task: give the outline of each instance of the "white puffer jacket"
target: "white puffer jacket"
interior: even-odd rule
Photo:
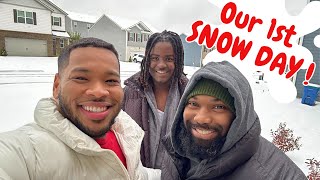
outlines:
[[[109,179],[160,179],[160,170],[149,169],[142,166],[140,159],[140,147],[144,134],[143,130],[122,110],[117,117],[115,123],[112,128],[126,158],[127,166],[127,170],[113,151],[100,148],[96,141],[82,132],[67,119],[62,116],[57,110],[53,100],[48,98],[39,101],[35,111],[35,123],[31,123],[13,131],[0,134],[0,179],[27,180],[25,179],[36,180],[56,179],[63,180],[80,180],[88,179],[92,180]]]

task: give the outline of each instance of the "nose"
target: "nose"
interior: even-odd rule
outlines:
[[[157,66],[162,67],[166,67],[167,65],[165,60],[163,59],[165,58],[158,57],[160,58],[158,62]]]
[[[96,83],[92,83],[88,89],[86,90],[86,94],[90,96],[93,96],[97,98],[105,97],[109,95],[109,92],[107,86],[103,83],[105,82],[94,82]]]
[[[209,115],[209,111],[205,108],[200,108],[194,117],[194,121],[200,124],[211,124],[212,120],[211,116]]]

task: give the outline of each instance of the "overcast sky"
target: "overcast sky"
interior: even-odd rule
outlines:
[[[50,0],[60,7],[65,10],[101,16],[103,13],[116,16],[128,18],[145,21],[151,24],[160,30],[167,29],[173,30],[179,33],[186,32],[190,29],[193,22],[200,19],[209,23],[215,23],[219,22],[219,16],[220,11],[219,8],[214,5],[207,0],[133,0],[79,0],[75,1],[69,0]],[[308,0],[286,0],[286,7],[289,13],[293,15],[299,14]]]

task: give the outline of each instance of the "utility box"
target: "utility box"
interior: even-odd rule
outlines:
[[[303,96],[302,99],[301,103],[304,104],[310,105],[311,106],[315,105],[315,102],[318,96],[319,88],[320,90],[320,85],[314,84],[310,84],[310,83],[306,86],[304,86]]]

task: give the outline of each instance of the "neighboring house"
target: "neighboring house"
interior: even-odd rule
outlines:
[[[200,46],[197,42],[192,42],[190,43],[186,41],[187,34],[183,33],[179,35],[182,41],[184,49],[184,65],[189,66],[201,67],[203,59],[205,58],[208,53],[215,49],[214,47],[210,49],[206,48],[205,44]]]
[[[152,33],[157,32],[157,30],[150,25],[147,26],[144,22],[141,21],[128,19],[104,14],[98,19],[94,16],[76,13],[68,12],[69,15],[67,19],[67,31],[80,33],[82,38],[85,37],[94,37],[102,39],[114,45],[118,52],[120,61],[128,61],[135,53],[144,54],[146,43]]]
[[[102,15],[98,21],[93,25],[89,31],[89,35],[95,37],[102,39],[113,44],[117,50],[119,54],[119,59],[122,61],[129,61],[130,57],[132,57],[134,53],[144,54],[145,49],[147,41],[152,33],[153,33],[143,22],[139,21],[122,18],[109,15]]]
[[[304,36],[302,46],[306,47],[312,54],[313,56],[313,60],[316,64],[316,68],[314,73],[310,81],[309,80],[310,83],[320,85],[320,48],[316,47],[314,43],[314,38],[319,35],[320,35],[320,29],[317,30]],[[295,85],[297,89],[297,96],[299,97],[303,97],[304,85],[302,84],[305,79],[305,77],[306,69],[302,69],[300,70],[299,70],[296,76],[295,83]],[[317,100],[320,101],[320,93],[319,91]],[[318,0],[310,0],[313,1],[320,1]]]
[[[89,30],[95,23],[95,22],[100,18],[95,16],[77,13],[75,12],[67,11],[68,15],[66,18],[66,31],[69,32],[74,32],[79,33],[82,38],[87,37],[89,37]]]
[[[192,42],[190,43],[186,41],[186,39],[187,35],[183,33],[181,35],[180,33],[180,38],[181,38],[184,50],[184,65],[189,66],[193,66],[200,67],[201,62],[202,58],[202,47],[196,42]]]
[[[48,0],[0,0],[0,15],[1,19],[0,30],[0,50],[5,49],[9,55],[14,56],[54,56],[59,54],[62,48],[64,48],[68,43],[68,35],[65,30],[65,19],[66,13],[54,4]]]

